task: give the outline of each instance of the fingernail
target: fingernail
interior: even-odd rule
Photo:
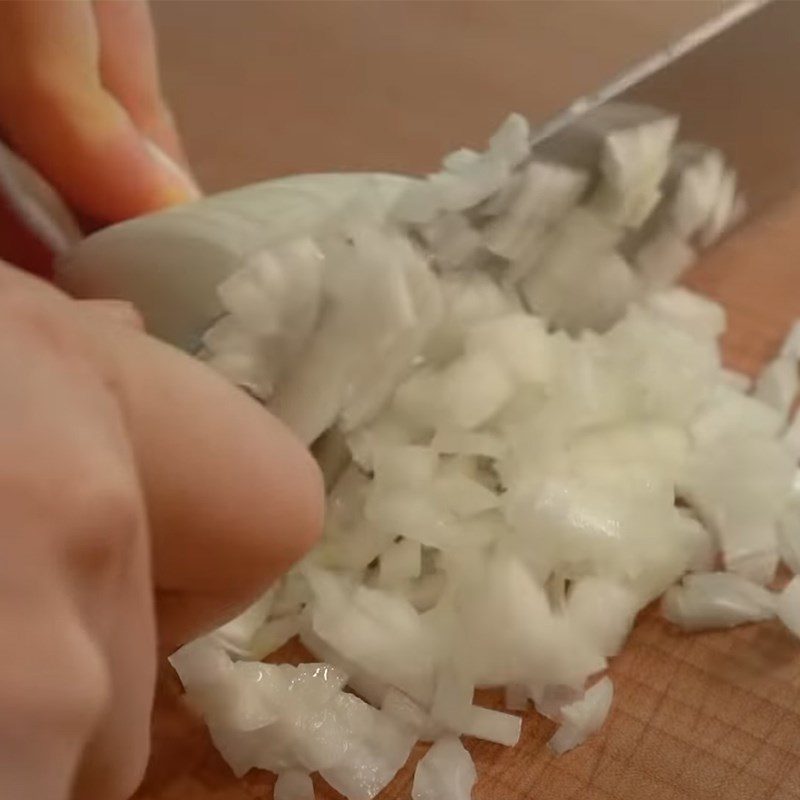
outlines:
[[[176,180],[173,186],[176,190],[175,202],[183,202],[197,200],[202,196],[202,192],[191,176],[173,159],[153,141],[145,138],[145,145],[152,158],[163,168],[169,171]]]

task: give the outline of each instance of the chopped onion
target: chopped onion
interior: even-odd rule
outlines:
[[[732,627],[740,624],[768,619],[775,615],[775,599],[769,591],[735,574],[725,573],[696,573],[685,577],[682,586],[673,586],[664,594],[663,611],[665,617],[686,630],[692,631]]]
[[[588,737],[602,726],[610,710],[613,697],[613,685],[609,677],[604,677],[587,690],[583,698],[563,707],[561,711],[563,722],[549,742],[549,747],[557,756],[582,744]]]
[[[372,191],[353,199],[308,235],[256,253],[218,290],[225,314],[205,333],[203,359],[265,402],[324,460],[329,506],[321,543],[256,604],[228,624],[172,655],[190,705],[205,718],[215,744],[238,776],[255,767],[276,771],[278,800],[308,800],[313,770],[350,800],[372,800],[393,777],[417,740],[436,742],[416,769],[414,800],[466,800],[475,780],[474,765],[456,736],[472,736],[512,747],[520,739],[521,717],[476,705],[475,688],[502,688],[507,709],[524,711],[531,698],[538,713],[561,723],[549,746],[558,754],[577,746],[602,725],[614,694],[609,678],[596,679],[623,645],[639,610],[662,594],[665,617],[687,629],[723,628],[778,616],[800,636],[800,583],[796,577],[779,596],[766,589],[780,560],[800,571],[800,417],[786,424],[797,391],[798,325],[756,383],[722,368],[720,346],[726,315],[720,306],[683,288],[670,288],[702,247],[734,222],[741,206],[734,174],[717,150],[674,142],[678,122],[649,107],[606,105],[529,156],[527,122],[512,114],[483,153],[463,149],[444,159],[442,170],[387,200]],[[257,663],[296,635],[320,663],[297,667]]]
[[[412,790],[412,800],[470,800],[476,777],[476,771],[471,756],[456,737],[448,736],[436,741],[418,764],[415,772]]]
[[[795,636],[800,637],[800,576],[795,576],[780,593],[777,600],[777,612],[778,616],[783,623]]]
[[[287,771],[279,774],[274,788],[274,800],[314,800],[313,784],[310,776],[306,773],[298,771]]]
[[[753,395],[764,403],[774,408],[785,418],[789,411],[796,397],[800,383],[798,373],[798,366],[796,358],[780,357],[768,364],[756,379]]]
[[[632,627],[634,618],[638,609],[637,597],[631,589],[621,584],[601,578],[588,576],[579,580],[571,587],[567,602],[566,612],[574,622],[595,645],[602,655],[609,656],[616,654],[620,650]]]

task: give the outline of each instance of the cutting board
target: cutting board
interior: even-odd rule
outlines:
[[[775,622],[743,627],[731,632],[684,635],[659,618],[657,607],[644,611],[622,653],[612,661],[610,672],[616,688],[613,710],[602,731],[578,749],[555,759],[544,747],[555,725],[531,712],[525,715],[521,740],[516,749],[470,740],[466,741],[480,773],[473,800],[778,800],[800,800],[800,643]],[[729,238],[699,264],[686,283],[722,302],[728,311],[729,329],[723,341],[727,365],[752,374],[774,353],[793,318],[800,317],[800,195]],[[203,727],[181,704],[178,681],[166,666],[161,677],[154,719],[153,757],[139,800],[267,800],[272,797],[273,776],[255,772],[238,781],[215,752]],[[426,749],[419,745],[409,764],[380,796],[381,800],[409,799],[414,763]],[[278,657],[289,662],[305,658],[299,646],[290,644]],[[316,782],[318,800],[340,798],[321,781]],[[481,698],[497,705],[498,697]]]

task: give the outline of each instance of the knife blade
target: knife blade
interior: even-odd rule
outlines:
[[[744,0],[607,83],[600,90],[579,99],[533,131],[532,154],[588,163],[597,158],[585,133],[614,106],[646,106],[680,118],[680,139],[690,139],[720,150],[735,170],[751,216],[800,186],[800,3],[784,0]]]

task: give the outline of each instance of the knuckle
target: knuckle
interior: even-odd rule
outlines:
[[[80,353],[82,349],[76,328],[58,306],[59,295],[45,291],[37,291],[27,285],[21,285],[17,280],[9,280],[3,275],[0,279],[0,324],[7,330],[57,354]]]
[[[118,470],[101,471],[95,470],[90,476],[85,475],[74,481],[61,498],[60,505],[70,522],[70,526],[77,534],[72,540],[72,557],[90,569],[101,569],[107,566],[114,566],[131,550],[144,524],[143,502],[135,481],[121,474],[114,475]]]

